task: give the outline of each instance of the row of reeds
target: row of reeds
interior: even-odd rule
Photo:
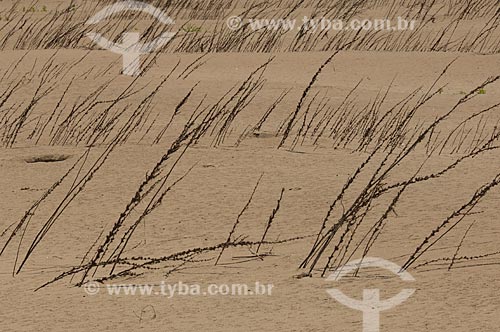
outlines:
[[[315,241],[306,257],[301,264],[301,268],[306,268],[309,275],[319,268],[321,275],[342,266],[355,256],[367,257],[386,226],[396,215],[396,208],[404,195],[415,186],[445,178],[457,168],[497,149],[500,135],[498,131],[473,148],[466,154],[455,159],[446,166],[428,174],[422,174],[422,169],[429,158],[425,153],[420,159],[420,163],[415,164],[414,160],[409,164],[404,162],[418,154],[416,148],[424,146],[433,132],[455,116],[477,96],[477,91],[499,80],[500,76],[490,78],[458,100],[454,106],[438,117],[431,123],[424,126],[420,132],[416,132],[401,145],[393,145],[387,150],[382,142],[376,146],[365,160],[349,177],[342,189],[330,205],[322,222]],[[408,258],[403,268],[408,269],[414,265],[417,260],[458,225],[474,213],[474,209],[499,183],[499,175],[496,175],[488,182],[478,187],[473,196],[451,213],[448,217],[438,224]],[[431,87],[405,117],[409,119],[416,112],[438,94],[439,89],[436,85],[447,70],[448,66]],[[410,170],[406,180],[400,181],[390,180],[403,166]],[[482,114],[492,107],[498,107],[498,103],[474,114]],[[360,190],[354,189],[354,183],[362,183]],[[398,127],[406,125],[404,121]],[[377,205],[384,208],[377,209]]]
[[[500,81],[500,76],[490,78],[464,95],[450,108],[429,122],[414,122],[420,112],[439,95],[444,86],[441,81],[453,63],[449,64],[429,88],[417,90],[385,109],[391,86],[379,93],[374,100],[358,110],[353,98],[362,83],[355,85],[337,107],[330,107],[328,96],[313,90],[323,71],[336,58],[334,53],[316,71],[297,103],[283,122],[279,147],[292,150],[309,140],[316,144],[328,136],[336,147],[354,146],[353,150],[367,154],[365,161],[350,175],[342,189],[331,202],[310,250],[301,266],[310,274],[319,267],[322,274],[343,264],[355,255],[367,256],[391,219],[402,197],[416,186],[449,176],[456,169],[498,149],[499,130],[488,132],[484,130],[485,117],[499,107],[498,101],[480,109],[471,102],[479,97],[479,92]],[[172,117],[156,136],[167,148],[146,174],[112,225],[93,241],[80,264],[56,277],[51,282],[78,275],[78,285],[94,279],[102,281],[146,272],[150,269],[165,268],[165,263],[194,264],[199,261],[214,260],[217,264],[227,248],[246,247],[258,259],[263,258],[259,251],[262,246],[309,239],[309,233],[281,240],[267,241],[268,233],[280,208],[284,190],[280,194],[261,236],[251,241],[236,235],[241,215],[247,211],[258,188],[259,180],[246,204],[239,213],[225,241],[206,247],[192,248],[156,257],[124,257],[137,230],[162,204],[169,200],[175,186],[188,178],[195,164],[178,174],[186,153],[204,138],[214,147],[224,144],[235,121],[260,91],[264,83],[264,73],[272,61],[272,57],[249,74],[245,80],[232,88],[213,104],[195,96],[196,85],[191,88],[172,111]],[[89,147],[73,164],[26,212],[21,220],[11,224],[1,237],[4,241],[0,255],[10,248],[15,250],[14,274],[20,273],[49,234],[101,170],[115,149],[141,128],[148,128],[144,119],[150,118],[150,107],[164,86],[173,79],[182,79],[185,68],[180,75],[173,75],[180,65],[176,66],[152,88],[137,85],[141,77],[134,78],[111,99],[99,99],[109,80],[72,108],[69,116],[65,115],[54,129],[56,139],[80,137]],[[500,184],[500,174],[477,188],[473,195],[434,227],[409,257],[404,267],[409,269],[438,242],[472,214],[480,202]],[[68,68],[57,64],[52,57],[42,67],[41,75],[29,74],[36,77],[36,93],[27,102],[6,136],[10,147],[16,142],[29,119],[34,106],[54,89],[53,84],[66,74]],[[444,153],[450,148],[463,152],[445,166],[429,173],[421,173],[429,157],[438,151]],[[286,95],[285,90],[251,128],[260,131]],[[411,160],[410,174],[403,180],[393,175],[405,167],[406,160]],[[180,113],[190,114],[182,126],[170,126]],[[55,206],[47,218],[38,216],[36,212],[45,206]],[[1,98],[6,98],[18,92],[17,80]],[[64,92],[56,105],[61,105],[73,82],[63,85]],[[467,127],[472,121],[476,121],[474,134],[467,134]],[[90,155],[96,145],[104,146],[94,158]],[[49,118],[59,118],[58,106],[50,113]],[[46,128],[52,127],[41,119],[35,127]],[[43,137],[44,130],[38,129],[31,137]],[[475,110],[464,118],[463,111],[470,108]],[[473,137],[471,145],[465,145],[465,137]],[[54,199],[54,191],[62,192],[62,198]],[[153,55],[146,67],[156,60]],[[198,58],[188,68],[197,66]],[[104,106],[96,113],[97,104]],[[353,189],[361,182],[361,190]],[[197,105],[186,111],[187,105]],[[128,99],[134,95],[135,104]],[[453,260],[461,260],[457,253]],[[181,267],[177,266],[167,274]]]
[[[243,1],[231,2],[183,0],[164,2],[156,0],[150,3],[178,21],[176,26],[165,25],[141,13],[122,12],[96,26],[84,23],[104,6],[113,2],[97,0],[80,3],[73,1],[43,13],[21,10],[22,5],[17,2],[0,14],[6,18],[0,26],[0,49],[37,49],[84,48],[93,47],[85,36],[96,29],[110,40],[117,42],[123,33],[136,28],[143,31],[142,40],[151,41],[166,31],[177,32],[176,38],[162,51],[167,52],[229,52],[330,51],[342,49],[342,45],[349,45],[348,50],[359,50],[421,52],[437,51],[442,52],[468,52],[495,54],[500,51],[500,40],[498,36],[500,20],[500,10],[496,0],[449,1],[444,4],[419,0],[355,1],[340,0],[331,2],[321,0],[307,1],[283,1],[273,2]],[[393,21],[398,17],[417,21],[416,30],[393,31],[381,30],[338,30],[324,29],[311,34],[311,27],[300,19],[303,13],[312,18],[340,19],[347,22],[355,18],[364,18],[363,13],[370,8],[380,10],[384,17]],[[246,19],[286,19],[299,18],[296,27],[288,31],[278,28],[264,28],[253,30],[246,22],[240,30],[232,31],[226,25],[226,19],[232,15],[238,15]]]
[[[187,90],[165,123],[161,115],[163,111],[155,105],[153,96],[147,97],[152,90],[141,76],[130,86],[122,87],[123,81],[117,76],[103,75],[103,71],[95,67],[82,74],[77,74],[73,69],[86,60],[88,52],[72,62],[59,62],[56,50],[42,63],[30,60],[28,52],[0,74],[2,78],[0,101],[0,140],[3,147],[22,145],[87,146],[109,144],[127,116],[139,106],[140,114],[130,132],[121,142],[155,144],[163,142],[168,129],[189,104],[196,90],[197,84]],[[299,146],[328,147],[368,152],[381,143],[385,149],[404,144],[416,133],[421,132],[433,119],[415,116],[414,107],[419,104],[423,88],[416,89],[398,100],[388,101],[394,81],[381,91],[370,101],[359,101],[358,97],[363,87],[363,82],[359,81],[341,98],[332,98],[329,90],[316,87],[316,81],[321,79],[321,71],[334,57],[323,64],[304,90],[293,112],[280,121],[284,99],[294,98],[288,89],[282,92],[253,125],[245,124],[238,120],[239,114],[253,102],[265,84],[264,71],[271,60],[256,70],[251,80],[225,94],[218,105],[221,116],[208,133],[212,146],[229,145],[239,145],[249,137],[259,136],[261,132],[269,132],[280,138],[279,148],[285,146],[293,150]],[[497,115],[497,104],[475,113],[463,112],[466,116],[450,131],[433,130],[427,138],[426,147],[428,152],[455,154],[469,153],[500,131]],[[183,80],[206,63],[205,53],[187,65],[176,64],[167,75],[171,80]],[[81,88],[80,79],[92,80],[98,85],[90,90]],[[196,102],[197,110],[206,107],[202,99]],[[18,98],[27,92],[32,96],[28,99]],[[270,124],[276,121],[282,122],[276,129]],[[113,67],[108,65],[104,72],[110,72]],[[16,69],[27,66],[28,70]],[[483,89],[474,92],[480,94]]]

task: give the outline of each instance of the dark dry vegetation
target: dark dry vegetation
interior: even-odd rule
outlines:
[[[330,1],[324,0],[250,1],[222,1],[184,0],[163,1],[157,0],[149,3],[163,10],[171,17],[176,18],[179,32],[174,41],[164,48],[163,52],[230,52],[331,51],[339,49],[385,51],[445,51],[476,52],[486,54],[496,54],[500,51],[499,22],[500,9],[496,0],[453,0],[444,2],[424,0],[346,0]],[[24,3],[13,2],[12,7],[0,14],[3,19],[0,26],[0,50],[19,49],[25,50],[71,48],[89,48],[86,33],[93,31],[93,27],[84,23],[104,6],[115,1],[88,1],[82,2],[73,0],[50,11],[44,10],[40,2]],[[347,21],[373,9],[382,9],[389,20],[401,17],[420,22],[416,31],[389,31],[327,31],[311,34],[305,28],[287,32],[273,30],[253,31],[247,26],[235,32],[226,27],[224,19],[231,15],[239,15],[246,18],[293,18],[299,13],[305,13],[312,18],[331,17]],[[144,40],[151,40],[173,27],[149,19],[143,14],[139,15],[123,13],[113,20],[102,24],[99,29],[104,35],[114,36],[116,41],[122,33],[135,28],[142,28]],[[482,18],[481,24],[471,24],[471,20]]]
[[[69,277],[77,286],[91,280],[104,281],[160,269],[167,275],[187,266],[209,261],[218,264],[222,256],[235,247],[247,247],[254,259],[266,259],[272,246],[279,255],[279,246],[299,241],[304,244],[303,261],[299,266],[308,275],[323,275],[355,257],[366,257],[396,212],[401,199],[414,188],[438,180],[456,181],[457,172],[475,171],[473,165],[498,152],[500,131],[497,116],[500,100],[489,100],[487,107],[479,107],[473,102],[491,87],[498,86],[499,76],[493,75],[456,98],[456,103],[440,111],[434,119],[423,119],[419,113],[446,88],[445,75],[454,68],[454,62],[445,67],[431,86],[422,86],[396,102],[390,102],[392,82],[365,105],[356,100],[364,81],[359,81],[345,96],[333,98],[327,89],[316,86],[326,67],[333,65],[338,51],[353,50],[396,51],[453,51],[495,54],[500,52],[499,11],[497,0],[449,1],[439,6],[433,1],[402,0],[370,1],[277,1],[270,4],[258,1],[185,1],[171,1],[164,8],[169,15],[185,22],[199,22],[201,30],[181,33],[158,53],[147,58],[145,64],[148,69],[162,52],[200,52],[199,57],[188,65],[175,64],[159,82],[148,82],[145,74],[130,80],[125,88],[119,86],[120,77],[104,75],[116,69],[115,63],[103,70],[96,67],[82,73],[77,69],[91,51],[69,62],[58,61],[59,48],[74,48],[87,50],[90,46],[84,35],[92,29],[81,23],[111,1],[86,1],[82,4],[73,3],[45,12],[25,10],[15,2],[7,12],[0,13],[0,49],[5,50],[26,50],[23,56],[0,74],[0,138],[4,148],[37,145],[86,147],[84,153],[68,160],[68,170],[27,209],[23,218],[14,222],[0,234],[0,255],[11,249],[16,252],[12,273],[19,274],[50,231],[63,219],[65,210],[78,198],[119,145],[139,143],[164,146],[164,153],[152,167],[144,170],[146,175],[109,228],[101,230],[100,236],[88,244],[89,248],[80,263],[50,280],[44,286]],[[235,221],[227,221],[227,234],[221,234],[221,241],[209,246],[165,252],[160,247],[157,257],[128,256],[136,231],[158,207],[168,201],[177,183],[187,180],[195,164],[175,176],[180,160],[196,146],[240,148],[245,141],[264,134],[276,137],[276,150],[308,152],[318,148],[340,149],[365,156],[365,160],[352,171],[340,192],[332,193],[323,219],[310,226],[311,232],[280,239],[268,237],[287,195],[284,189],[276,194],[276,202],[259,237],[250,239],[238,233],[241,215],[245,214],[265,177],[260,178]],[[259,111],[259,119],[254,123],[243,123],[239,120],[266,86],[265,73],[273,63],[273,57],[250,73],[245,80],[224,93],[214,102],[199,92],[197,84],[177,96],[178,102],[167,122],[159,123],[159,114],[168,110],[155,108],[155,100],[167,85],[183,80],[204,65],[210,52],[243,52],[330,51],[297,98],[287,90],[280,91],[271,104]],[[245,9],[245,17],[290,17],[297,11],[316,8],[312,15],[351,18],[373,6],[387,8],[387,17],[403,16],[424,22],[416,31],[392,33],[379,32],[314,34],[276,31],[253,32],[248,29],[232,32],[222,23],[229,14]],[[475,192],[442,220],[435,220],[427,235],[403,263],[406,270],[445,262],[445,268],[475,264],[499,255],[497,251],[475,256],[461,256],[459,251],[468,233],[455,232],[460,224],[471,224],[473,214],[495,207],[481,204],[500,183],[500,172],[483,183],[477,183]],[[171,28],[124,14],[100,26],[104,33],[118,36],[136,26],[145,27],[145,40]],[[425,261],[425,254],[445,237],[456,236],[458,248],[453,256]],[[50,200],[55,192],[65,190],[48,219],[39,218],[36,211]],[[446,165],[430,171],[425,166],[429,159],[443,155],[450,157]],[[484,27],[470,26],[465,35],[455,35],[456,28],[478,18],[484,19]],[[34,49],[48,49],[51,55],[42,63],[29,57]],[[283,101],[295,99],[296,108],[283,109]],[[93,87],[83,91],[78,83],[82,81]],[[439,26],[432,25],[437,16],[441,18]],[[26,162],[44,161],[43,157]],[[162,7],[159,1],[152,5]]]

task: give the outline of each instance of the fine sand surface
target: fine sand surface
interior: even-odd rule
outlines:
[[[178,40],[160,52],[141,57],[147,70],[139,77],[121,76],[121,56],[99,48],[83,38],[58,44],[17,33],[8,38],[10,25],[23,19],[26,35],[46,29],[34,21],[46,22],[66,5],[58,1],[37,4],[32,13],[30,4],[1,1],[0,51],[0,212],[0,331],[363,331],[363,313],[336,302],[326,290],[336,287],[352,298],[362,300],[364,289],[380,289],[380,299],[389,299],[408,287],[416,291],[407,301],[380,314],[380,331],[497,331],[500,324],[500,228],[498,210],[500,203],[500,106],[500,37],[498,3],[482,2],[498,12],[483,10],[476,0],[457,26],[455,34],[427,49],[442,27],[460,15],[460,4],[444,1],[366,1],[356,9],[355,17],[368,18],[405,13],[425,21],[417,8],[435,16],[433,24],[402,44],[422,47],[390,49],[391,40],[369,47],[367,41],[338,50],[317,44],[290,51],[294,36],[287,32],[267,53],[258,48],[256,39],[246,39],[240,51],[231,43],[220,49],[189,49]],[[261,295],[158,294],[110,295],[107,290],[114,285],[200,285],[202,292],[210,285],[246,284],[251,286],[272,284],[272,292]],[[219,1],[204,9],[208,17],[203,21],[199,1],[185,2],[187,10],[166,12],[179,15],[178,23],[202,24],[208,35],[217,32],[228,16],[238,14],[258,3]],[[416,281],[408,282],[382,268],[362,268],[337,281],[326,278],[348,262],[364,257],[388,260],[409,272]],[[293,17],[328,12],[323,1],[307,1],[298,6]],[[76,10],[71,24],[113,2],[90,1]],[[262,12],[284,15],[300,1],[273,1]],[[491,23],[493,32],[482,42],[474,43],[475,33]],[[317,240],[325,251],[316,251],[307,259]],[[137,18],[139,32],[151,22]],[[349,6],[345,1],[334,1],[340,9]],[[119,18],[121,26],[135,17]]]

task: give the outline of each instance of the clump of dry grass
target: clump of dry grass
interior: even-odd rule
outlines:
[[[326,140],[335,148],[349,148],[356,152],[368,153],[367,158],[354,171],[328,209],[312,246],[300,267],[309,269],[308,275],[323,261],[322,273],[341,264],[358,252],[364,257],[370,252],[405,193],[415,185],[443,177],[463,163],[495,149],[500,133],[497,125],[488,132],[486,115],[498,108],[498,103],[476,112],[464,120],[442,140],[437,128],[499,77],[493,77],[465,95],[449,110],[430,123],[414,123],[415,115],[443,89],[437,85],[450,66],[447,66],[428,90],[420,96],[421,89],[415,90],[386,110],[386,103],[392,84],[360,109],[353,98],[362,82],[353,87],[338,106],[331,105],[328,94],[311,93],[324,68],[335,58],[336,51],[317,70],[295,106],[276,133],[282,136],[277,148],[283,148],[293,136],[289,149],[309,143],[316,147]],[[53,145],[103,145],[104,151],[88,165],[89,149],[26,213],[18,223],[3,232],[4,237],[14,227],[0,254],[19,236],[14,272],[18,274],[36,249],[70,204],[82,193],[116,148],[136,135],[142,140],[152,131],[158,115],[151,120],[153,101],[180,64],[151,89],[137,77],[126,87],[111,97],[106,96],[116,77],[104,82],[79,100],[70,102],[69,97],[77,80],[90,74],[73,75],[70,69],[86,58],[62,65],[55,62],[56,52],[40,67],[27,72],[9,84],[0,96],[0,126],[2,145],[12,148],[22,140]],[[235,126],[235,120],[250,104],[265,84],[264,73],[272,61],[272,57],[213,104],[206,105],[203,97],[154,166],[147,173],[110,229],[105,230],[91,246],[79,265],[55,278],[44,286],[69,276],[80,276],[78,286],[95,277],[100,281],[138,274],[151,269],[165,269],[165,262],[181,264],[166,272],[172,273],[187,264],[196,262],[196,256],[206,253],[217,254],[216,265],[226,249],[243,246],[253,250],[257,258],[262,245],[280,244],[310,238],[305,235],[278,241],[265,240],[281,206],[283,188],[259,242],[234,237],[241,216],[248,208],[257,189],[258,182],[245,206],[240,212],[225,242],[206,247],[194,248],[160,257],[123,257],[139,225],[143,224],[148,216],[166,201],[176,185],[187,177],[195,164],[179,176],[173,177],[186,153],[204,138],[210,138],[212,148],[225,144]],[[320,48],[324,50],[347,49],[373,49],[446,51],[451,50],[497,52],[499,47],[491,38],[491,33],[497,29],[498,22],[492,19],[482,32],[480,41],[471,44],[467,37],[459,44],[450,41],[453,23],[436,35],[425,35],[422,29],[410,36],[380,38],[376,34],[336,36],[329,41],[343,41],[338,44],[321,45],[320,38],[306,35],[302,29],[288,49],[304,51]],[[237,33],[223,31],[215,37],[198,30],[163,48],[163,52],[174,49],[196,51],[199,44],[204,53],[177,75],[177,79],[183,80],[204,64],[203,60],[209,51],[242,51],[247,50],[268,52],[280,49],[282,35],[276,32],[250,33],[244,29]],[[403,268],[410,268],[433,246],[467,217],[482,199],[500,183],[498,174],[494,179],[480,187],[470,200],[435,227],[408,259]],[[70,31],[59,25],[57,39],[48,40],[42,35],[16,34],[13,29],[0,41],[4,47],[15,40],[15,48],[48,48],[79,45],[86,29],[78,27]],[[73,173],[77,173],[68,191],[47,220],[33,226],[32,218],[38,207]],[[163,144],[168,130],[181,112],[186,113],[191,100],[195,98],[195,84],[177,104],[169,120],[154,136],[153,144]],[[465,153],[441,169],[425,175],[420,174],[425,162],[435,152]],[[419,147],[425,147],[425,156],[404,181],[392,181],[391,176]],[[249,126],[239,137],[237,145],[250,133],[256,135],[290,91],[285,91],[267,109],[255,126]],[[349,3],[342,1],[330,5],[322,1],[320,8],[350,17],[364,8],[365,2]],[[471,10],[478,2],[473,1],[456,9],[449,8],[449,14],[459,16],[463,20],[475,17]],[[39,115],[36,111],[40,103],[60,91],[49,115]],[[16,105],[11,98],[30,84],[34,86],[33,95],[24,103]],[[204,5],[211,15],[219,18],[232,4],[218,5],[212,2]],[[432,15],[431,6],[417,8],[412,5],[408,10],[408,17],[425,17]],[[345,204],[354,183],[368,173],[368,179],[352,201]],[[75,17],[75,12],[66,10],[53,15],[49,22],[53,23]],[[270,8],[265,4],[258,4],[246,11],[255,15]],[[24,248],[27,227],[37,227],[36,234]],[[2,74],[10,79],[24,57]],[[59,161],[60,156],[42,156],[32,162]],[[319,4],[314,0],[294,2],[289,15],[305,3]],[[146,34],[150,37],[162,30],[152,23]],[[119,31],[118,27],[109,22],[105,27],[110,31]],[[177,9],[194,1],[176,1]],[[449,265],[462,260],[457,251]],[[148,59],[147,69],[154,64],[156,54]],[[374,206],[380,203],[383,209],[375,216]],[[66,81],[61,90],[56,90],[57,82]],[[124,14],[117,22],[128,20]],[[40,27],[36,22],[30,29]],[[46,26],[44,32],[54,27]]]
[[[425,138],[439,125],[450,118],[461,106],[466,104],[477,95],[474,92],[499,80],[498,76],[487,80],[476,89],[472,90],[458,101],[452,108],[429,125],[420,133],[415,133],[397,152],[397,146],[391,146],[388,152],[383,153],[383,144],[378,144],[365,160],[348,179],[337,197],[329,207],[312,248],[299,267],[308,268],[308,274],[312,273],[320,261],[324,260],[322,274],[343,264],[359,251],[364,258],[373,246],[399,201],[404,193],[415,184],[432,180],[444,176],[458,165],[477,156],[497,148],[491,145],[498,140],[499,136],[492,136],[490,140],[467,155],[457,159],[447,167],[435,173],[424,176],[419,175],[421,169],[430,156],[426,156],[408,180],[394,184],[389,184],[391,174],[421,145],[425,142]],[[423,254],[438,241],[457,224],[465,218],[477,204],[493,188],[498,184],[498,176],[480,188],[472,198],[459,209],[455,211],[435,229],[431,233],[422,243],[410,257],[403,267],[407,269]],[[371,173],[362,190],[357,193],[351,203],[346,206],[343,201],[347,192],[358,179],[362,173],[368,172],[367,166],[372,164],[376,168]],[[448,69],[450,64],[444,70],[429,90],[406,116],[409,120],[416,112],[420,108],[435,96],[437,92],[431,90]],[[384,207],[379,216],[375,216],[373,207],[380,204]],[[364,233],[358,234],[362,224],[366,224],[373,220]],[[342,209],[338,213],[339,217],[334,220],[330,221],[334,211],[339,209],[340,204]],[[381,161],[375,163],[374,158],[380,154]],[[458,219],[451,227],[447,227],[454,219]],[[447,228],[439,237],[436,235]],[[391,198],[385,195],[392,193]],[[433,242],[429,241],[434,238]]]
[[[195,20],[202,22],[192,28],[189,22],[171,28],[142,13],[123,12],[100,24],[99,29],[113,41],[117,41],[123,32],[136,28],[144,31],[142,39],[149,41],[172,29],[177,32],[176,38],[162,52],[281,52],[333,51],[343,49],[343,45],[348,45],[350,50],[408,52],[476,52],[486,54],[500,53],[500,42],[496,36],[499,30],[498,3],[494,0],[449,1],[445,3],[400,0],[378,1],[349,1],[299,0],[274,2],[177,0],[166,3],[157,0],[149,3],[164,11],[169,16],[183,22]],[[105,6],[114,3],[109,1],[95,0],[82,3],[71,2],[43,12],[23,11],[20,3],[15,2],[1,15],[7,18],[0,25],[0,49],[41,49],[86,48],[91,46],[85,35],[94,30],[94,26],[84,24],[87,20]],[[253,30],[247,22],[237,31],[230,30],[224,23],[229,16],[236,15],[248,19],[262,19],[273,20],[294,19],[300,13],[306,12],[309,17],[318,19],[322,17],[340,19],[346,22],[363,15],[368,10],[378,10],[385,13],[385,17],[394,22],[399,17],[419,22],[415,29],[402,31],[342,29],[333,31],[325,29],[310,34],[311,24],[298,22],[296,29],[284,29],[271,26]],[[469,22],[476,19],[477,23],[472,29]]]

